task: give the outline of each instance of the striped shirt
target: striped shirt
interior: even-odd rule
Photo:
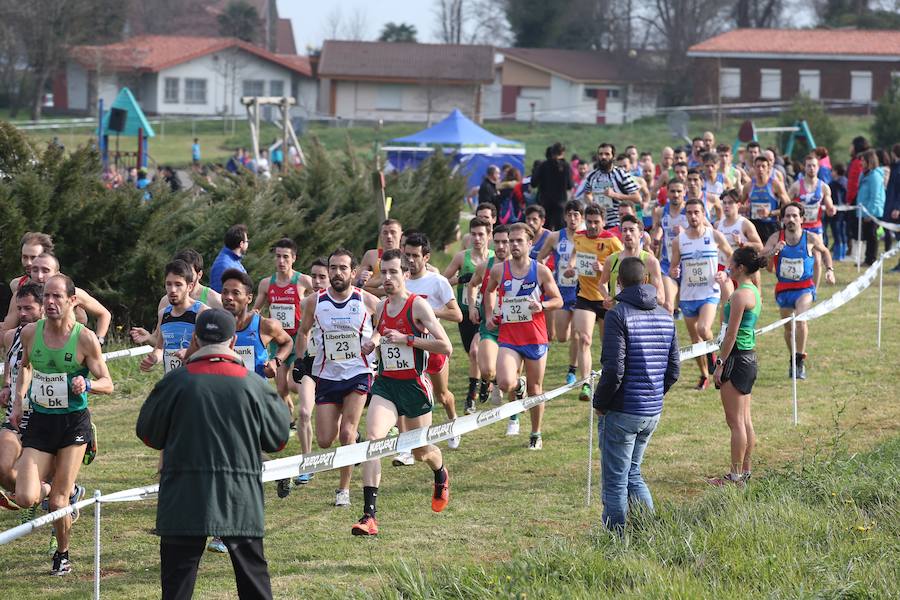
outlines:
[[[621,194],[633,194],[639,192],[639,187],[630,174],[622,168],[614,167],[607,173],[596,168],[585,177],[576,193],[576,197],[580,197],[586,192],[591,192],[594,203],[606,210],[605,227],[607,229],[619,226],[619,210],[620,200],[607,197],[605,191],[610,188]]]

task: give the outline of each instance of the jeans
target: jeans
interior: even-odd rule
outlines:
[[[599,446],[601,453],[602,497],[603,506],[602,519],[605,526],[611,530],[620,531],[624,526],[629,503],[643,503],[649,511],[653,511],[653,502],[650,491],[642,477],[640,467],[646,447],[660,419],[660,415],[648,416],[640,416],[614,411],[609,411],[599,418],[598,427]]]
[[[839,212],[828,219],[833,235],[835,245],[840,244],[846,245],[848,242],[847,229],[846,212]]]

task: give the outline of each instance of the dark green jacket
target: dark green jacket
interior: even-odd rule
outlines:
[[[165,451],[158,500],[156,528],[159,536],[205,536],[264,537],[264,498],[261,474],[261,453],[280,451],[289,439],[290,414],[285,404],[266,380],[244,368],[236,354],[217,345],[219,350],[212,354],[213,347],[202,348],[184,366],[166,374],[153,389],[141,409],[136,426],[137,436],[149,447]]]

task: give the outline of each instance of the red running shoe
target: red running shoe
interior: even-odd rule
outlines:
[[[357,536],[376,536],[378,533],[378,528],[377,519],[371,515],[365,514],[359,521],[352,526],[351,531],[352,535]]]
[[[10,510],[19,510],[20,507],[11,497],[12,494],[7,492],[0,489],[0,507]]]
[[[434,491],[432,499],[432,510],[435,512],[442,512],[447,506],[449,502],[449,474],[444,467],[445,475],[445,480],[443,484],[434,483]]]
[[[707,389],[709,385],[709,378],[701,376],[698,383],[694,389],[698,391],[702,391]]]

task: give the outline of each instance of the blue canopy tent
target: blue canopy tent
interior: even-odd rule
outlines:
[[[492,164],[499,166],[508,162],[524,174],[525,146],[520,142],[503,138],[484,129],[469,119],[456,108],[445,119],[431,127],[411,135],[390,140],[388,145],[383,148],[386,152],[389,167],[398,170],[418,167],[439,145],[445,154],[453,154],[453,166],[466,175],[471,186],[479,186],[488,166]]]

